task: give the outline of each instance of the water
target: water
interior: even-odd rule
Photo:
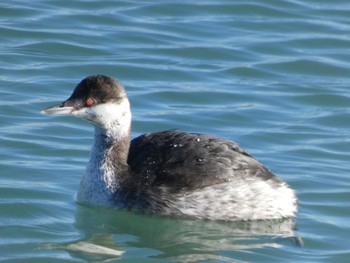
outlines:
[[[349,74],[350,70],[350,4],[345,0],[325,1],[183,1],[40,1],[1,1],[0,6],[0,89],[1,93],[0,108],[0,261],[7,262],[279,262],[345,262],[349,259],[350,180],[349,176],[350,120]],[[67,98],[76,84],[86,75],[102,73],[118,77],[127,89],[133,109],[133,136],[157,130],[177,128],[181,130],[207,133],[237,141],[244,148],[291,185],[297,192],[300,202],[300,209],[294,232],[290,222],[277,223],[255,222],[243,224],[164,218],[123,211],[80,206],[73,200],[89,154],[93,130],[87,123],[73,118],[42,116],[40,110]]]

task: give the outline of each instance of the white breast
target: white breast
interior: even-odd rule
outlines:
[[[100,128],[96,127],[94,144],[91,151],[91,155],[90,160],[81,181],[77,196],[77,201],[81,203],[99,206],[115,206],[114,196],[119,187],[119,183],[112,164],[110,159],[108,158],[109,154],[108,153],[109,149],[107,148],[106,143],[102,138]]]

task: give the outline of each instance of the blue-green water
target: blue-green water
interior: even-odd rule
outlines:
[[[0,214],[0,259],[4,262],[214,262],[347,262],[350,255],[350,153],[350,3],[344,0],[326,1],[257,1],[47,1],[1,1],[0,6]],[[292,186],[298,194],[300,205],[296,231],[292,231],[288,223],[273,225],[262,222],[243,224],[164,218],[111,209],[84,207],[77,204],[74,197],[89,154],[93,131],[89,124],[73,118],[44,116],[39,113],[41,109],[67,98],[77,83],[88,74],[104,73],[119,78],[126,88],[132,104],[133,118],[133,136],[146,132],[173,128],[210,134],[234,140]]]

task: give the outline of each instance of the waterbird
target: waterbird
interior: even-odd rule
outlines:
[[[156,213],[160,215],[212,220],[237,221],[287,219],[295,219],[298,207],[296,194],[289,186],[258,161],[245,151],[236,142],[200,133],[191,133],[174,130],[167,130],[142,135],[131,140],[131,114],[129,100],[122,84],[114,78],[106,75],[93,75],[85,78],[78,84],[69,98],[60,104],[45,109],[41,113],[59,115],[71,115],[88,121],[95,126],[94,140],[87,168],[82,177],[76,198],[77,202],[88,205],[134,209],[147,213]]]

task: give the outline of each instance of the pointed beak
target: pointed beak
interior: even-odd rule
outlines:
[[[74,104],[69,100],[66,101],[54,106],[52,106],[41,111],[41,113],[45,114],[58,115],[70,115],[78,108],[74,106]]]

